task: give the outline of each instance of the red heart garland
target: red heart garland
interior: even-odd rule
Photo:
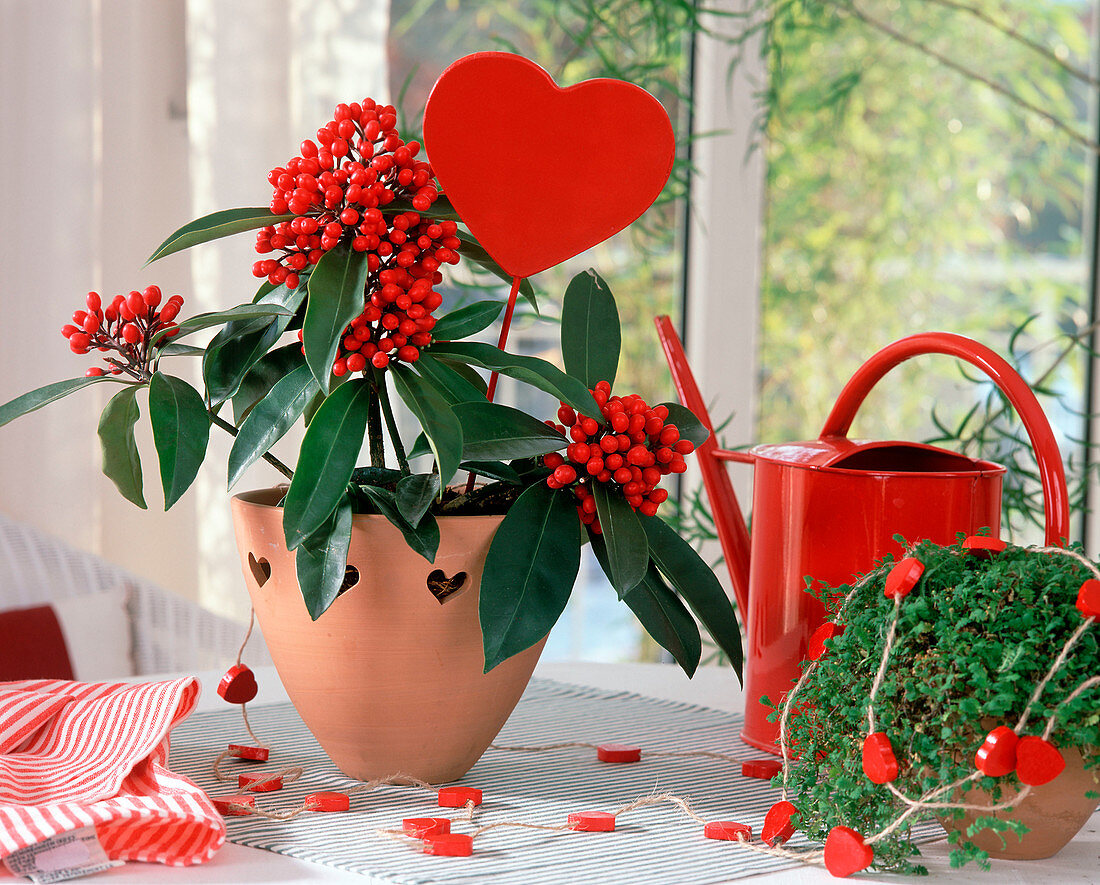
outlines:
[[[761,840],[773,847],[788,841],[797,829],[790,819],[797,811],[796,807],[788,801],[779,801],[772,806],[767,813],[761,831]]]
[[[898,773],[898,764],[888,736],[881,732],[875,732],[868,735],[864,742],[862,757],[862,768],[868,779],[877,784],[884,784],[894,780]]]
[[[899,561],[890,571],[885,579],[884,592],[885,596],[889,598],[899,597],[904,598],[913,588],[919,580],[924,570],[924,565],[920,560],[913,557],[906,557]]]
[[[1076,607],[1084,618],[1100,618],[1100,581],[1093,579],[1088,579],[1080,587],[1076,602]]]
[[[258,692],[258,686],[253,672],[246,665],[238,664],[229,669],[222,678],[216,692],[227,702],[237,704],[244,704],[254,699]]]
[[[1020,739],[1016,748],[1016,775],[1022,783],[1032,786],[1038,786],[1048,783],[1058,777],[1065,768],[1065,761],[1059,750],[1051,743],[1037,736],[1025,736]]]
[[[827,621],[814,631],[808,642],[807,659],[812,660],[819,660],[827,650],[824,644],[825,640],[841,636],[845,629],[845,625]]]
[[[1006,726],[998,726],[989,733],[975,755],[975,767],[987,776],[998,777],[1008,774],[1016,768],[1016,753],[1018,738],[1014,731]]]
[[[824,861],[827,869],[834,876],[844,878],[868,867],[873,862],[874,856],[873,848],[865,843],[861,835],[849,827],[837,826],[832,828],[826,840],[824,848]]]
[[[465,224],[509,275],[525,277],[546,269],[597,244],[626,227],[651,205],[665,184],[672,167],[675,145],[671,124],[662,105],[639,86],[612,79],[593,79],[562,90],[544,69],[519,55],[485,51],[459,59],[444,71],[435,84],[424,111],[424,140],[429,160],[447,196]]]

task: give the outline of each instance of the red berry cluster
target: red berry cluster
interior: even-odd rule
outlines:
[[[299,285],[302,273],[316,264],[324,253],[343,241],[356,251],[368,253],[367,303],[363,314],[346,330],[333,370],[336,375],[362,370],[369,364],[383,369],[392,358],[413,362],[431,339],[429,333],[435,321],[431,313],[443,300],[431,287],[442,281],[440,266],[459,262],[457,224],[453,221],[436,221],[421,217],[440,196],[429,163],[415,159],[420,150],[419,142],[404,142],[397,131],[394,107],[378,105],[369,97],[361,103],[337,105],[333,120],[317,131],[317,141],[303,141],[300,154],[267,175],[275,190],[269,208],[276,214],[294,213],[295,219],[261,229],[255,249],[262,254],[280,254],[254,263],[253,275],[293,288]],[[385,211],[397,198],[408,202],[412,211]]]
[[[546,483],[555,489],[571,486],[578,500],[579,518],[597,534],[602,533],[589,483],[594,482],[618,484],[630,507],[652,517],[668,496],[667,490],[657,487],[662,477],[670,473],[682,473],[688,469],[683,457],[695,450],[692,441],[681,439],[676,425],[666,424],[668,409],[661,405],[651,408],[638,395],[610,396],[610,383],[601,380],[591,392],[606,420],[602,427],[594,418],[577,414],[573,408],[563,403],[558,411],[559,424],[549,423],[571,439],[565,456],[555,452],[543,457],[543,463],[553,470]]]
[[[151,352],[151,340],[156,333],[166,330],[162,338],[169,338],[179,333],[175,319],[183,303],[182,295],[173,295],[158,312],[163,294],[158,286],[151,285],[142,292],[132,291],[127,295],[116,295],[110,304],[104,307],[100,295],[94,291],[87,294],[86,303],[87,309],[74,311],[71,324],[65,325],[60,332],[68,339],[72,352],[85,355],[93,348],[103,352],[116,351],[124,359],[104,358],[111,368],[91,367],[84,374],[89,377],[125,373],[140,377],[147,373]]]

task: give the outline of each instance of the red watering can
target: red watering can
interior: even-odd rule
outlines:
[[[698,450],[698,460],[748,640],[745,669],[746,713],[743,740],[755,747],[776,753],[777,725],[766,720],[771,710],[759,702],[765,695],[775,704],[800,676],[799,663],[806,658],[810,636],[825,620],[825,608],[804,590],[807,575],[833,586],[848,582],[886,554],[900,555],[895,533],[912,542],[926,538],[942,544],[955,543],[959,532],[971,535],[986,527],[999,533],[1003,466],[928,445],[908,442],[851,440],[846,436],[857,410],[875,383],[899,363],[927,352],[955,356],[982,370],[998,385],[1020,416],[1036,453],[1044,497],[1046,544],[1061,544],[1069,532],[1069,502],[1061,458],[1053,432],[1033,392],[1009,364],[989,348],[960,335],[936,332],[913,335],[889,345],[870,358],[844,387],[817,440],[755,447],[746,453],[719,449],[713,434]],[[679,339],[668,317],[657,318],[657,329],[681,400],[713,431],[705,404],[689,368]],[[753,527],[751,538],[722,460],[754,464]]]

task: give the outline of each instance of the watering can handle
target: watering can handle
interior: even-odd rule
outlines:
[[[899,364],[918,355],[933,353],[955,356],[980,369],[996,383],[1020,416],[1036,455],[1043,490],[1045,511],[1045,540],[1048,545],[1062,545],[1069,536],[1069,510],[1068,493],[1060,452],[1051,427],[1033,391],[1008,362],[987,347],[962,335],[940,332],[914,334],[884,347],[864,363],[843,389],[822,430],[821,437],[846,437],[858,409],[871,389],[886,373]]]

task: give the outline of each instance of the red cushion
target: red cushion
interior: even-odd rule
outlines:
[[[0,681],[32,679],[74,679],[74,673],[65,641],[56,614],[50,605],[42,605],[33,607],[0,612]]]

